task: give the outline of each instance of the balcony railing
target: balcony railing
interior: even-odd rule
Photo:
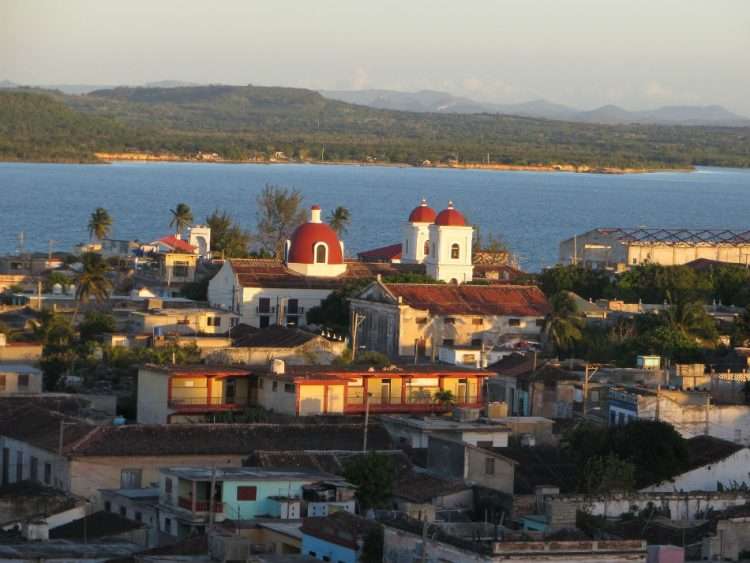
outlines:
[[[410,403],[378,403],[369,402],[369,413],[421,413],[444,412],[450,411],[454,406],[469,407],[483,407],[482,402],[462,402],[451,404],[443,404],[435,402],[427,403],[418,403],[414,402]],[[364,404],[350,404],[345,404],[344,413],[364,413],[366,408]]]
[[[225,409],[229,410],[237,408],[242,408],[247,405],[240,404],[234,401],[228,401],[221,397],[194,397],[189,398],[171,398],[168,403],[170,408],[181,409],[198,409],[213,408],[221,410]]]
[[[180,507],[193,512],[209,512],[210,504],[209,500],[195,500],[195,508],[193,508],[193,499],[186,497],[179,497],[178,502]],[[223,502],[214,501],[213,512],[219,514],[223,513]]]

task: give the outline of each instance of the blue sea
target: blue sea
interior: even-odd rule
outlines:
[[[520,258],[522,267],[532,272],[557,261],[559,241],[598,226],[750,229],[750,170],[703,168],[691,173],[671,172],[625,175],[578,174],[554,172],[517,172],[334,165],[173,163],[119,163],[103,165],[0,163],[0,253],[15,252],[19,233],[24,232],[26,250],[46,251],[50,239],[54,249],[70,251],[74,244],[87,240],[87,216],[97,207],[107,208],[114,219],[113,238],[149,240],[169,233],[170,209],[180,202],[190,204],[198,221],[216,209],[228,210],[245,228],[252,229],[256,221],[256,196],[267,183],[296,188],[304,193],[306,205],[321,204],[325,213],[339,204],[351,210],[352,222],[344,238],[347,254],[400,241],[401,227],[411,209],[424,197],[438,212],[451,200],[482,233],[498,234]]]

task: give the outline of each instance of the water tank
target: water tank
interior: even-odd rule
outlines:
[[[488,403],[487,412],[488,418],[493,419],[503,418],[508,416],[508,406],[506,402],[502,401],[492,402]]]
[[[52,287],[52,293],[55,295],[59,295],[63,293],[63,286],[59,283],[54,283]]]
[[[280,359],[273,359],[271,362],[271,373],[278,375],[283,375],[285,372],[285,364],[284,360]]]
[[[118,415],[112,420],[113,425],[117,426],[121,426],[126,424],[126,420],[122,415]]]

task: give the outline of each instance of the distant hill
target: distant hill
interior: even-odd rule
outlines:
[[[424,163],[488,163],[492,165],[535,166],[599,169],[683,168],[698,165],[750,167],[750,128],[682,127],[655,125],[604,125],[485,113],[432,113],[378,109],[325,98],[318,92],[295,88],[215,85],[166,88],[150,87],[104,89],[81,95],[14,89],[0,90],[0,158],[27,160],[91,160],[94,152],[158,154],[186,158],[202,153],[217,153],[226,160],[266,160],[277,158],[305,161],[336,161],[420,164]]]
[[[425,90],[412,93],[386,90],[331,91],[323,90],[321,94],[331,99],[377,108],[405,111],[444,113],[493,113],[578,122],[609,124],[629,124],[633,123],[654,124],[691,125],[750,126],[750,119],[735,114],[720,106],[668,106],[646,111],[630,111],[614,105],[608,105],[589,111],[581,111],[570,107],[540,99],[518,104],[500,104],[474,101],[468,98],[455,96],[447,93]]]

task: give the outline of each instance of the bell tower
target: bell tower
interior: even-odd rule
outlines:
[[[429,225],[430,254],[425,258],[426,272],[432,278],[450,283],[464,283],[472,281],[473,277],[472,247],[473,241],[473,227],[467,224],[464,216],[453,207],[453,202],[449,202],[448,207],[439,213],[436,218],[434,224]]]

